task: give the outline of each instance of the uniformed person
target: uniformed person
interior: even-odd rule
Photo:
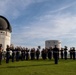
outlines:
[[[7,45],[6,52],[6,63],[9,63],[10,55],[10,49],[9,45]]]
[[[61,59],[63,59],[63,49],[62,47],[60,53],[61,51],[60,55],[61,53]]]
[[[72,52],[73,50],[73,60],[75,60],[75,48],[74,46]]]
[[[25,54],[26,56],[25,48],[23,48],[23,60],[25,60]]]
[[[15,47],[16,55],[16,61],[19,61],[19,47],[17,47],[16,49]]]
[[[33,49],[31,49],[30,54],[31,60],[33,60]]]
[[[12,62],[14,62],[15,54],[14,50],[15,52],[14,47],[15,46],[10,46],[10,50],[12,51]]]
[[[73,49],[71,47],[69,51],[70,55],[70,59],[72,59],[73,55],[73,50],[72,52]]]
[[[22,48],[21,50],[21,59],[23,62],[24,58],[23,60],[24,54],[24,52]]]
[[[31,60],[34,60],[35,58],[35,48],[32,48],[30,52]]]
[[[44,47],[41,52],[41,56],[43,60],[44,58]]]
[[[26,60],[30,59],[29,58],[29,51],[27,47],[26,49]]]
[[[2,46],[0,46],[0,64],[1,66],[2,56]]]
[[[43,49],[41,53],[43,61],[44,60],[46,59],[47,55],[46,49],[43,48]]]
[[[14,50],[12,50],[12,62],[14,62],[15,54]]]
[[[38,48],[36,51],[36,58],[38,61],[40,53],[39,49]]]
[[[54,56],[55,64],[58,64],[59,54],[59,48],[57,48],[56,44],[54,49],[53,47],[53,52]]]
[[[52,47],[50,47],[47,52],[48,54],[48,59],[52,59]]]
[[[67,46],[65,46],[64,51],[64,59],[67,60],[67,49],[68,51]]]

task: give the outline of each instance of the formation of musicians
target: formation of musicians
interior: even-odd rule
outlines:
[[[56,44],[54,48],[50,47],[51,48],[45,48],[44,50],[44,47],[41,51],[39,46],[37,49],[33,48],[29,49],[24,47],[12,47],[14,46],[11,47],[7,45],[6,51],[4,56],[2,52],[2,48],[0,46],[0,65],[1,63],[2,58],[3,56],[6,61],[6,63],[9,63],[9,60],[13,61],[12,62],[16,61],[20,61],[21,60],[22,61],[31,59],[32,60],[36,59],[37,60],[41,59],[42,57],[43,60],[48,59],[54,59],[55,60],[55,64],[59,64],[58,63],[59,58],[67,60],[68,54],[67,56],[68,52],[69,52],[70,56],[70,60],[71,59],[75,60],[76,55],[75,57],[75,47],[71,47],[69,51],[68,48],[66,45],[63,49],[62,47],[60,51],[59,48],[56,47]]]

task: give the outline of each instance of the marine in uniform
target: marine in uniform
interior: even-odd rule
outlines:
[[[67,60],[67,49],[68,51],[67,46],[65,46],[64,51],[64,59]]]
[[[73,50],[71,47],[69,51],[70,55],[70,59],[72,59],[73,53],[72,49]]]
[[[63,49],[62,47],[60,53],[61,51],[60,55],[61,53],[61,59],[63,59]]]
[[[0,64],[1,66],[2,56],[2,46],[0,46]]]
[[[46,50],[49,50],[47,51],[48,57],[48,59],[52,59],[52,47]]]
[[[16,61],[19,61],[19,47],[17,47],[16,49],[15,47],[16,55]]]
[[[36,58],[38,61],[40,53],[39,49],[38,48],[36,51]]]
[[[47,56],[47,52],[46,49],[43,48],[41,53],[43,61],[44,60],[45,60]]]
[[[26,60],[30,59],[29,58],[29,51],[27,47],[26,49]]]
[[[59,48],[57,48],[56,44],[54,49],[53,47],[53,51],[55,64],[58,64],[59,54]]]
[[[75,48],[74,46],[72,52],[73,50],[73,60],[75,60]]]
[[[7,45],[6,52],[6,63],[9,63],[10,55],[10,51],[9,53],[10,49],[9,45]]]

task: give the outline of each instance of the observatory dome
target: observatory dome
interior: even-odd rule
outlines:
[[[5,17],[1,16],[0,17],[0,30],[2,30],[7,31],[7,30],[11,32],[12,32],[12,30],[11,26],[9,22]]]

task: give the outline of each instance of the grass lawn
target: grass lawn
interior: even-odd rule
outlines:
[[[4,60],[2,63],[2,65],[0,65],[0,75],[76,75],[76,60],[69,60],[71,59],[65,60],[64,59],[62,60],[60,59],[58,64],[56,64],[58,65],[54,64],[54,60],[31,60],[25,61],[27,60],[23,61],[15,62],[14,63],[10,62],[9,64],[6,64]]]

